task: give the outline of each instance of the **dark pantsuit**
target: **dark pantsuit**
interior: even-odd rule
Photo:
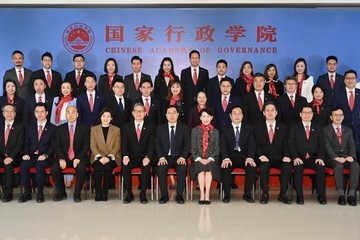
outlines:
[[[304,168],[307,168],[315,170],[316,174],[316,186],[318,193],[319,196],[325,197],[325,167],[315,163],[315,159],[314,158],[311,158],[303,160],[304,164],[294,166],[294,187],[297,194],[297,197],[303,197],[303,174]]]
[[[262,191],[265,193],[268,193],[268,187],[270,171],[270,168],[276,168],[281,170],[281,174],[280,178],[281,188],[280,193],[282,194],[286,194],[290,180],[292,167],[291,166],[291,162],[283,162],[282,159],[277,159],[271,158],[270,157],[269,162],[260,162],[259,164],[260,171],[259,169],[260,177],[261,181],[260,182]]]
[[[166,158],[169,164],[165,165],[157,166],[157,171],[159,182],[160,189],[162,197],[168,197],[167,180],[167,173],[169,169],[170,168],[174,168],[177,174],[177,195],[182,195],[183,193],[186,182],[186,174],[187,166],[185,165],[180,165],[176,163],[177,159],[173,158],[175,157],[168,156]]]
[[[130,156],[130,160],[127,166],[123,164],[123,175],[125,188],[127,192],[127,194],[131,194],[132,192],[132,182],[131,173],[132,169],[137,168],[141,168],[140,185],[141,183],[141,194],[145,194],[146,191],[148,186],[148,182],[150,181],[150,162],[147,166],[143,166],[142,159],[132,159]]]
[[[0,159],[0,167],[4,168],[5,171],[4,176],[4,184],[5,188],[4,192],[6,196],[12,196],[13,192],[14,178],[14,168],[18,166],[20,162],[14,159],[10,164],[6,165],[4,163],[4,158]]]
[[[112,174],[113,170],[117,165],[115,161],[110,161],[104,165],[99,161],[94,161],[92,165],[94,169],[94,176],[95,188],[96,194],[107,194],[109,189],[110,184],[112,181]],[[102,185],[102,176],[104,176],[104,180]]]

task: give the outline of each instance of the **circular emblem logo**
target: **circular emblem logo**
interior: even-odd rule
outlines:
[[[87,25],[83,23],[73,23],[67,27],[63,33],[63,34],[62,38],[64,47],[70,52],[75,54],[78,53],[82,53],[80,54],[86,53],[91,50],[94,44],[95,40],[95,38],[93,30]]]

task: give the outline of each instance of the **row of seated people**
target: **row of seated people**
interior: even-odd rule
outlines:
[[[230,176],[233,168],[238,167],[244,168],[246,172],[244,194],[243,198],[248,202],[255,202],[250,193],[254,184],[258,166],[260,172],[262,195],[260,202],[265,203],[269,202],[268,185],[270,167],[281,168],[281,188],[278,200],[287,204],[292,203],[286,194],[292,170],[294,171],[294,186],[297,194],[296,203],[304,204],[302,185],[303,168],[313,168],[316,172],[316,181],[319,204],[326,204],[325,187],[325,166],[333,168],[336,184],[339,194],[338,204],[346,205],[342,174],[344,168],[350,168],[350,189],[346,200],[352,206],[356,205],[355,191],[359,175],[359,166],[356,160],[356,150],[352,130],[342,124],[344,113],[340,107],[334,108],[331,113],[332,123],[323,129],[312,122],[313,110],[312,105],[303,105],[300,113],[301,121],[290,126],[289,131],[286,125],[276,120],[277,111],[275,102],[265,102],[263,111],[266,121],[262,124],[255,127],[243,122],[243,112],[240,106],[232,107],[229,114],[231,123],[222,127],[221,133],[211,124],[214,115],[211,110],[204,108],[199,111],[200,124],[190,132],[185,124],[178,120],[180,115],[177,106],[170,105],[166,111],[166,123],[156,128],[148,121],[144,121],[146,114],[146,107],[140,103],[135,104],[132,110],[134,121],[126,123],[122,131],[111,124],[112,114],[110,109],[103,109],[100,115],[100,124],[89,129],[87,125],[78,121],[78,112],[76,106],[67,106],[66,111],[67,122],[57,127],[47,121],[47,104],[37,102],[34,112],[36,120],[25,129],[15,121],[16,109],[11,103],[3,106],[4,126],[4,138],[0,138],[1,165],[5,170],[5,191],[2,201],[7,202],[13,199],[13,168],[20,164],[22,183],[25,190],[18,202],[25,202],[32,199],[29,176],[29,169],[35,166],[38,185],[37,202],[44,202],[43,188],[45,179],[45,168],[51,166],[51,173],[56,185],[55,201],[61,201],[67,197],[62,176],[62,170],[70,167],[75,169],[77,178],[74,194],[74,202],[81,202],[80,192],[85,179],[86,169],[89,163],[94,169],[94,176],[96,196],[95,201],[106,201],[112,172],[117,165],[121,164],[125,188],[127,194],[123,203],[130,203],[135,198],[132,193],[131,172],[132,168],[141,168],[141,184],[140,199],[141,203],[147,203],[146,193],[151,167],[154,167],[159,179],[161,193],[160,204],[169,201],[166,176],[169,167],[175,168],[178,177],[176,201],[180,204],[184,203],[183,194],[188,166],[186,160],[191,153],[192,162],[189,168],[190,178],[198,180],[200,191],[199,204],[210,204],[210,190],[212,179],[222,181],[224,192],[223,202],[230,203]],[[91,149],[90,160],[86,154]]]

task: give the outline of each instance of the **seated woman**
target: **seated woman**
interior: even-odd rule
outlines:
[[[112,177],[112,173],[114,168],[120,164],[120,129],[110,123],[113,118],[110,109],[104,108],[100,114],[100,124],[93,127],[91,129],[90,145],[91,151],[91,157],[90,161],[94,171],[95,192],[96,194],[95,201],[107,201],[108,196],[108,191]],[[102,185],[102,176],[104,176],[104,180]]]
[[[202,109],[200,112],[200,116],[201,124],[197,127],[192,130],[191,137],[191,149],[192,163],[190,167],[190,175],[191,179],[197,179],[199,184],[200,192],[200,197],[199,204],[203,204],[210,205],[210,190],[213,177],[216,180],[220,179],[219,151],[219,134],[218,130],[214,128],[211,122],[213,118],[213,113],[207,109]]]

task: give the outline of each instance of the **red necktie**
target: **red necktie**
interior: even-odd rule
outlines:
[[[222,103],[223,111],[225,112],[227,108],[228,103],[227,100],[227,96],[224,96]]]
[[[306,125],[305,127],[306,135],[306,139],[309,140],[310,136],[310,130],[309,125]]]
[[[52,83],[52,78],[50,74],[50,71],[49,70],[45,71],[47,72],[47,82],[49,87],[51,87]]]
[[[89,96],[89,103],[91,112],[93,112],[94,103],[93,94],[90,93]]]
[[[334,75],[330,75],[330,83],[331,89],[334,89],[335,82],[334,79]]]
[[[73,147],[74,137],[74,126],[72,123],[70,126],[69,134],[70,140],[68,152],[68,156],[69,160],[73,160],[75,156]]]
[[[149,116],[150,109],[149,100],[148,98],[145,98],[145,108],[147,116]]]
[[[39,125],[38,134],[38,141],[40,141],[43,131],[43,126],[41,125]]]
[[[290,99],[293,109],[295,106],[294,96],[292,95],[291,94]]]
[[[22,70],[17,71],[19,72],[19,82],[20,86],[22,86],[24,81],[24,77],[21,71]]]
[[[339,127],[336,128],[337,132],[336,130],[336,135],[338,139],[340,146],[342,142],[342,134]]]
[[[8,124],[7,123],[7,127],[5,131],[4,139],[5,141],[4,140],[5,143],[5,147],[7,144],[8,139],[10,132],[11,128],[9,127],[12,125]]]
[[[194,69],[193,76],[192,77],[194,85],[196,86],[198,80],[197,73],[196,71],[198,70]]]
[[[138,141],[140,142],[140,138],[141,134],[140,124],[137,124],[136,133]]]
[[[273,126],[271,123],[269,126],[270,128],[268,133],[269,135],[269,140],[271,144],[273,141],[274,135]]]
[[[261,93],[258,93],[258,99],[257,97],[258,105],[261,112],[263,107],[263,102],[261,97]]]
[[[81,73],[79,70],[77,73],[76,80],[78,86],[80,83],[81,77]]]
[[[140,83],[139,77],[137,73],[135,76],[135,85],[136,91],[138,91]]]
[[[349,102],[349,106],[351,110],[352,111],[353,111],[355,102],[354,97],[353,91],[349,91],[350,93]]]
[[[42,96],[40,95],[39,94],[38,101],[39,102],[44,102],[42,100]]]

